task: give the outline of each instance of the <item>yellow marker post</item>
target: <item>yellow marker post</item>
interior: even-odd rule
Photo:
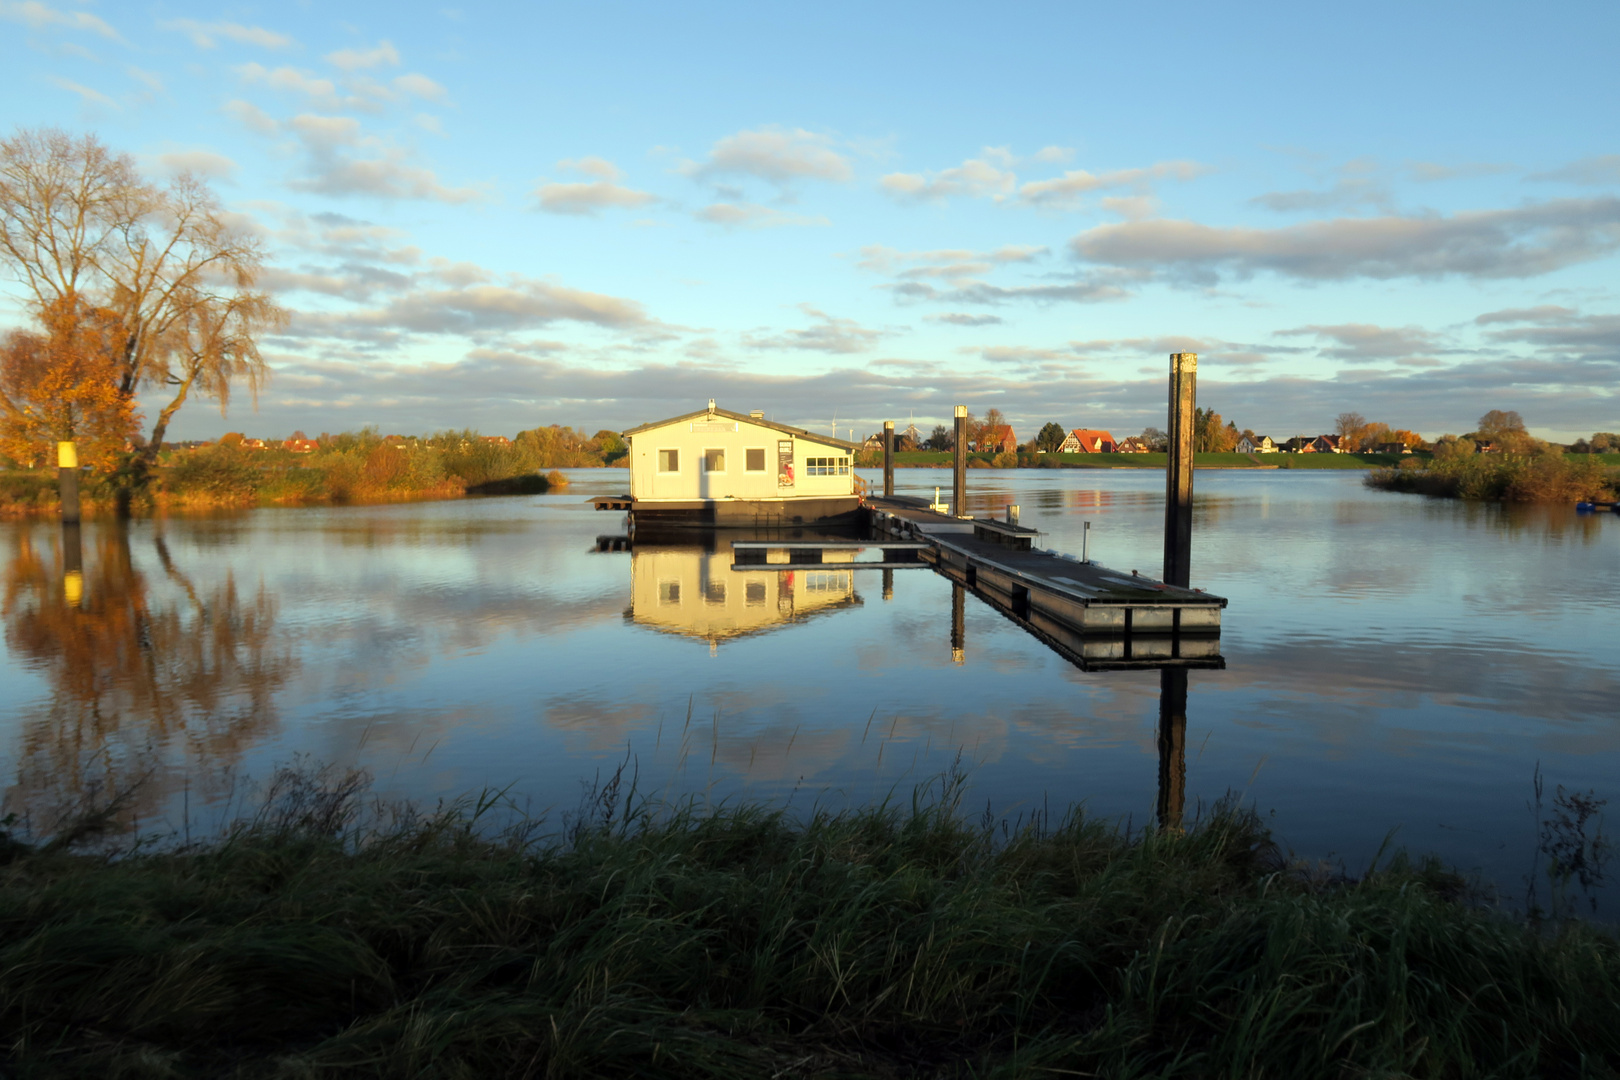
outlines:
[[[58,451],[59,489],[61,509],[61,519],[64,524],[76,524],[80,521],[79,466],[74,441],[58,441]]]

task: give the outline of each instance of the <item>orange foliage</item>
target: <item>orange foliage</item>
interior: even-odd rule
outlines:
[[[0,343],[0,393],[9,407],[0,412],[0,452],[26,467],[55,464],[55,442],[74,440],[80,463],[107,472],[139,429],[140,418],[133,412],[133,400],[119,388],[122,326],[110,311],[83,306],[72,296],[51,302],[40,315],[44,334],[14,331]]]

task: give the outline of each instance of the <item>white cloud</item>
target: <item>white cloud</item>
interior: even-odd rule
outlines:
[[[1003,196],[1016,190],[1017,176],[1007,167],[1010,163],[1006,152],[997,148],[986,148],[978,158],[970,159],[958,166],[935,173],[892,173],[880,178],[880,187],[888,194],[904,201],[942,201],[954,196],[983,197]]]
[[[221,110],[244,127],[258,135],[273,135],[281,129],[279,123],[257,106],[239,99],[235,99],[226,103]]]
[[[318,101],[329,102],[335,99],[336,87],[332,81],[318,76],[313,73],[286,66],[270,69],[256,62],[252,62],[235,68],[238,75],[246,82],[265,85],[275,90],[301,94]]]
[[[158,94],[165,92],[166,87],[161,77],[154,73],[146,71],[129,64],[126,68],[127,74],[148,89],[151,93]]]
[[[172,175],[190,173],[203,177],[227,181],[233,179],[238,167],[236,162],[229,157],[207,150],[170,151],[157,156],[157,161],[162,170]]]
[[[540,209],[546,212],[570,215],[592,215],[604,209],[641,207],[657,201],[653,195],[604,180],[576,183],[551,183],[540,186],[535,192]]]
[[[781,227],[823,227],[831,224],[826,217],[798,215],[773,208],[746,202],[723,202],[709,205],[698,211],[695,216],[701,221],[725,227],[754,229]]]
[[[443,100],[448,94],[446,88],[432,79],[418,73],[412,73],[396,77],[392,82],[392,86],[401,93],[427,100]]]
[[[76,82],[56,76],[46,76],[47,80],[60,88],[71,92],[77,95],[87,104],[101,105],[119,111],[122,107],[112,98],[100,92]]]
[[[748,175],[780,185],[803,179],[843,182],[851,179],[852,171],[847,158],[833,149],[832,138],[804,130],[768,126],[727,136],[715,142],[707,161],[687,169],[690,174],[699,177],[727,174]]]
[[[1350,360],[1397,359],[1446,351],[1445,343],[1438,335],[1419,326],[1387,327],[1364,323],[1351,323],[1332,325],[1309,325],[1275,332],[1280,336],[1312,336],[1335,343],[1319,350],[1322,355],[1332,358]]]
[[[396,66],[401,62],[399,53],[389,41],[385,39],[370,49],[346,48],[327,54],[325,58],[329,63],[346,71],[354,71],[386,65]]]
[[[1486,279],[1530,277],[1606,256],[1620,249],[1620,198],[1562,199],[1504,210],[1462,212],[1454,215],[1398,216],[1308,222],[1276,229],[1210,226],[1183,220],[1153,220],[1099,226],[1076,235],[1068,245],[1077,258],[1090,263],[1211,282],[1226,274],[1242,278],[1264,271],[1313,282],[1324,280],[1465,277]]]
[[[52,27],[60,27],[91,32],[113,41],[123,42],[121,35],[100,17],[83,11],[71,12],[60,11],[36,0],[0,0],[0,17],[27,25],[36,30]]]
[[[1048,209],[1068,209],[1080,204],[1083,197],[1100,191],[1126,189],[1142,194],[1149,192],[1155,182],[1163,180],[1189,181],[1210,171],[1208,167],[1192,161],[1173,160],[1144,167],[1093,173],[1083,169],[1066,172],[1062,177],[1025,183],[1018,190],[1017,198],[1020,203]]]
[[[1620,154],[1609,154],[1582,159],[1556,170],[1532,175],[1528,179],[1537,181],[1558,182],[1595,186],[1620,185]]]
[[[624,177],[623,171],[610,162],[597,156],[587,156],[577,159],[562,159],[557,164],[558,170],[590,176],[600,180],[616,182]]]
[[[926,317],[926,321],[966,327],[975,327],[1001,324],[1005,322],[1001,317],[992,315],[977,315],[965,313],[946,313]]]
[[[274,50],[288,48],[297,43],[290,36],[261,27],[229,22],[218,22],[206,23],[186,18],[163,21],[159,28],[185,33],[199,49],[214,49],[221,39]]]
[[[833,317],[809,304],[799,304],[799,309],[816,321],[810,328],[786,330],[773,335],[749,335],[745,340],[746,345],[755,349],[786,349],[816,351],[837,354],[851,354],[868,350],[893,332],[864,327],[850,319]]]

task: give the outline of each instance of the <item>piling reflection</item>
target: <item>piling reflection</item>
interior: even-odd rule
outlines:
[[[625,613],[626,620],[661,631],[709,641],[712,650],[725,640],[767,631],[863,603],[855,587],[855,571],[830,563],[822,570],[733,570],[730,544],[645,543],[638,539],[631,552],[631,604]]]
[[[1159,771],[1157,807],[1158,822],[1162,829],[1179,832],[1182,826],[1185,803],[1186,773],[1185,748],[1188,671],[1184,668],[1168,668],[1160,670],[1159,729],[1157,743]]]
[[[160,535],[152,543],[161,578],[155,581],[138,564],[125,523],[106,523],[91,527],[64,529],[53,551],[40,547],[35,530],[17,529],[5,573],[2,614],[10,654],[46,679],[50,699],[20,718],[13,753],[18,768],[5,797],[6,810],[46,815],[90,797],[105,799],[131,793],[130,812],[149,812],[168,797],[168,777],[189,771],[199,785],[225,785],[239,755],[276,725],[275,697],[295,668],[289,649],[277,638],[275,602],[263,588],[244,596],[232,578],[199,588],[174,561]]]

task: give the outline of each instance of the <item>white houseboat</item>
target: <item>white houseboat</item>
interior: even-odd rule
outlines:
[[[864,485],[854,471],[855,444],[766,420],[761,412],[741,414],[717,408],[712,398],[704,410],[636,427],[622,434],[629,444],[630,493],[629,508],[635,526],[782,527],[857,524]]]

